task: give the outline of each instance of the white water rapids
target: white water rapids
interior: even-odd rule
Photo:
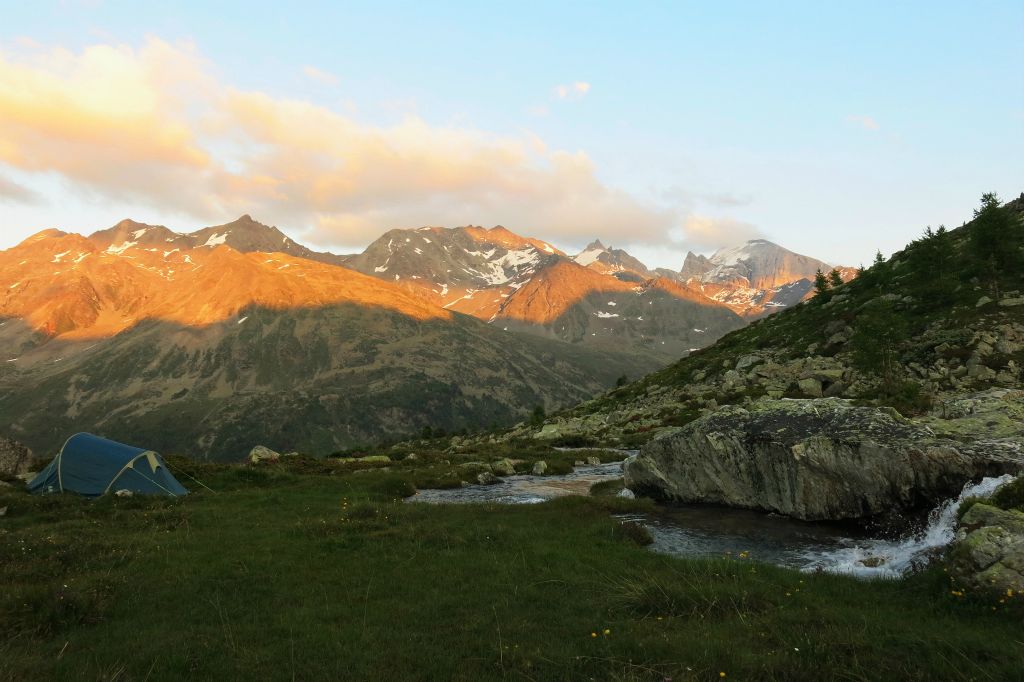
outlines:
[[[930,512],[927,525],[921,532],[899,540],[862,539],[848,541],[849,545],[834,549],[805,554],[807,563],[801,568],[805,571],[823,571],[867,577],[897,577],[912,571],[928,560],[930,555],[950,544],[955,538],[957,519],[957,511],[961,503],[970,498],[987,498],[999,487],[1013,479],[1012,475],[1007,474],[999,477],[985,478],[977,484],[967,483],[957,498],[945,501]]]

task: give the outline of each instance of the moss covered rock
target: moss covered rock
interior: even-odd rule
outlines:
[[[955,582],[975,590],[1016,591],[1024,590],[1024,511],[1006,510],[981,502],[973,504],[961,520],[957,543],[952,553],[952,572]]]

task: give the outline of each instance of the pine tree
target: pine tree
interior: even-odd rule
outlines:
[[[814,296],[815,300],[824,301],[829,297],[830,289],[829,281],[826,275],[818,268],[815,275],[814,286],[815,292]]]
[[[1019,223],[1006,211],[1001,208],[996,193],[984,193],[981,199],[981,208],[974,210],[974,219],[970,234],[970,246],[979,270],[988,280],[997,296],[998,292],[1000,275],[1016,271],[1024,265],[1021,249],[1024,238],[1024,231]]]
[[[854,366],[862,371],[880,376],[885,386],[890,387],[896,384],[900,374],[900,366],[898,362],[898,352],[900,344],[908,338],[909,330],[905,318],[887,301],[877,301],[859,314],[854,324],[854,332],[850,340],[850,344]]]
[[[840,272],[838,268],[833,268],[829,274],[829,284],[833,289],[840,286],[844,283]]]

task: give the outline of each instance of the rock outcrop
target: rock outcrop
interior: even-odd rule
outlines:
[[[986,590],[1019,592],[1024,590],[1024,512],[1013,510],[1004,510],[981,502],[973,504],[962,519],[951,566],[953,580],[958,584],[973,590]]]
[[[33,455],[31,450],[17,441],[5,438],[0,438],[0,475],[13,476],[17,476],[28,472]]]
[[[279,453],[261,445],[257,445],[250,451],[249,458],[249,462],[252,464],[257,464],[263,462],[275,462],[279,460],[281,456]]]
[[[1024,470],[1024,451],[1022,435],[993,439],[977,433],[967,442],[938,437],[928,427],[905,419],[892,409],[854,406],[850,401],[829,398],[804,400],[767,400],[744,407],[726,406],[691,423],[676,432],[651,441],[625,467],[625,485],[633,491],[675,501],[720,504],[775,512],[802,519],[853,519],[926,506],[959,490],[966,481],[979,476],[1015,472]]]

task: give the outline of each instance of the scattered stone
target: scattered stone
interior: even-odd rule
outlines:
[[[257,464],[263,462],[275,462],[279,460],[281,456],[280,454],[262,445],[257,445],[250,451],[249,460],[251,464]]]
[[[10,439],[4,438],[0,438],[0,475],[16,476],[27,472],[32,458],[32,451],[22,444]]]
[[[1005,298],[999,301],[999,305],[1002,307],[1014,307],[1024,305],[1024,297],[1015,297],[1011,298]]]
[[[981,307],[987,304],[992,302],[992,299],[988,296],[982,296],[975,305],[976,308]]]
[[[414,453],[409,453],[404,459],[403,461],[414,462],[419,460],[418,454]]]
[[[601,464],[601,459],[595,456],[591,456],[586,458],[587,465],[592,466],[597,466]]]
[[[798,387],[803,394],[812,397],[822,397],[822,385],[820,381],[814,378],[808,377],[809,378],[800,379],[797,383]]]
[[[515,473],[514,463],[509,458],[503,458],[490,464],[491,471],[496,475],[504,477],[514,475]]]
[[[116,497],[124,498],[133,497],[134,495],[133,491],[126,489],[120,489],[114,492]]]
[[[755,354],[750,354],[741,357],[736,363],[735,368],[736,371],[743,371],[763,362],[764,362],[764,358]]]
[[[539,460],[534,463],[532,470],[532,474],[536,476],[540,476],[546,474],[548,467],[547,463],[543,460]]]
[[[498,483],[499,479],[495,475],[489,471],[483,471],[477,475],[476,480],[479,485],[492,485]]]

